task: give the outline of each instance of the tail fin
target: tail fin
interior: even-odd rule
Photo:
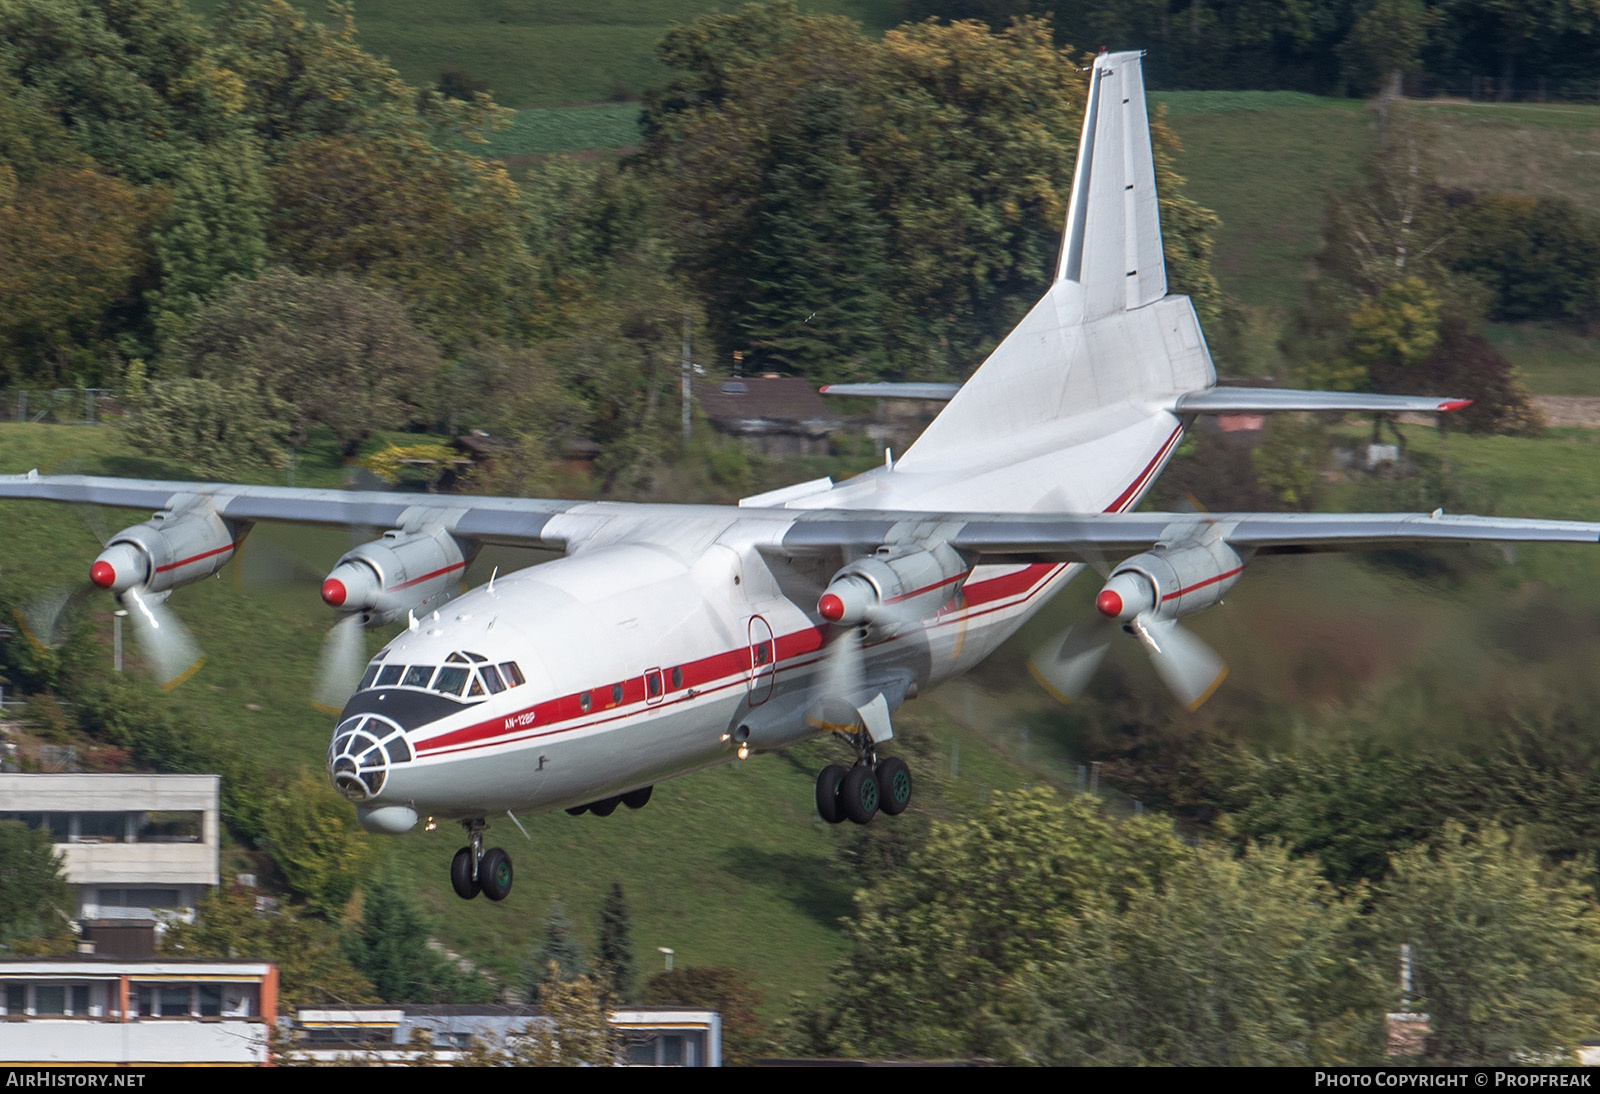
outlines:
[[[1071,202],[1056,277],[1084,286],[1086,319],[1125,309],[1138,308],[1161,299],[1167,292],[1150,134],[1142,76],[1141,53],[1101,54],[1094,66],[1074,176]]]
[[[1055,281],[1042,299],[965,384],[897,465],[907,471],[1003,445],[1018,450],[1060,444],[1058,422],[1088,417],[1087,430],[1113,431],[1161,406],[1171,406],[1178,394],[1212,386],[1216,375],[1192,306],[1186,297],[1168,295],[1140,52],[1101,54],[1094,64],[1072,191]]]

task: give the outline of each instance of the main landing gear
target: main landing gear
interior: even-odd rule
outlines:
[[[510,856],[501,848],[482,849],[482,835],[486,825],[483,818],[461,822],[467,832],[469,845],[458,850],[452,861],[450,869],[452,887],[462,899],[473,899],[480,891],[490,900],[501,901],[510,893],[513,880],[513,869]]]
[[[912,781],[908,765],[897,757],[880,758],[869,736],[864,732],[847,736],[857,752],[857,761],[850,769],[838,764],[829,765],[819,775],[816,786],[817,813],[827,823],[836,824],[848,819],[857,824],[867,824],[879,811],[892,816],[901,814],[908,806],[912,791]]]

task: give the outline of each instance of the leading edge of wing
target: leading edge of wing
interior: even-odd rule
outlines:
[[[1238,549],[1349,550],[1420,543],[1459,541],[1544,542],[1600,542],[1600,523],[1517,518],[1405,513],[1308,514],[1304,513],[968,514],[893,512],[843,512],[834,510],[802,512],[782,539],[779,550],[797,555],[833,550],[871,551],[882,545],[925,543],[938,538],[964,554],[992,561],[1097,561],[1106,550],[1142,550],[1158,543],[1174,543],[1214,533]]]
[[[544,534],[549,519],[579,503],[559,500],[399,493],[81,476],[45,476],[30,474],[0,476],[0,499],[52,501],[119,508],[162,510],[203,497],[223,519],[246,524],[264,521],[343,527],[388,528],[423,522],[443,523],[454,534],[487,543],[556,548],[564,544]]]

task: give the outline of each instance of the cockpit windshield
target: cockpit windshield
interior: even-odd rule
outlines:
[[[431,664],[404,665],[384,662],[385,650],[370,664],[363,676],[358,690],[399,686],[431,691],[467,702],[477,702],[526,682],[515,661],[492,665],[480,654],[464,652],[451,653],[442,666]]]

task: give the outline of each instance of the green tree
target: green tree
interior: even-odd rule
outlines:
[[[289,432],[285,419],[289,408],[264,386],[255,370],[244,364],[229,378],[179,377],[149,385],[137,417],[129,428],[129,440],[142,449],[181,461],[195,476],[219,480],[235,479],[281,463]]]
[[[352,809],[316,774],[304,769],[288,784],[278,790],[271,806],[265,812],[265,842],[290,891],[314,913],[334,921],[342,915],[366,868],[368,852],[363,834],[355,826]]]
[[[66,916],[71,912],[71,891],[62,872],[62,863],[54,851],[49,830],[42,828],[32,828],[19,821],[0,820],[0,952],[26,953],[61,952],[71,945]]]
[[[429,930],[419,910],[392,878],[383,874],[365,888],[362,903],[362,917],[357,929],[345,935],[345,951],[352,964],[370,980],[378,997],[385,1002],[488,1002],[493,992],[479,974],[461,975],[441,952],[429,947]]]
[[[827,1006],[838,1011],[841,1025],[832,1049],[847,1054],[906,1054],[925,1057],[996,1055],[1004,1049],[993,1020],[993,985],[1057,959],[1089,900],[1124,901],[1131,890],[1148,887],[1186,854],[1161,821],[1151,817],[1115,824],[1091,798],[1063,801],[1048,790],[999,795],[961,824],[934,824],[927,845],[901,874],[857,895],[857,912],[847,927],[854,953],[834,971],[834,990]]]
[[[265,189],[260,185],[258,148],[238,110],[242,104],[238,78],[216,64],[206,27],[178,0],[124,0],[113,5],[76,0],[13,0],[0,6],[0,71],[11,74],[63,124],[80,150],[102,170],[141,190],[152,212],[152,269],[140,281],[138,306],[124,307],[113,317],[116,334],[139,341],[171,335],[183,317],[230,273],[253,274],[264,256]],[[37,262],[35,272],[48,275],[49,265]]]
[[[347,275],[307,276],[276,268],[256,280],[234,282],[195,316],[186,335],[173,347],[173,361],[186,372],[257,407],[264,423],[284,417],[297,444],[311,423],[328,425],[346,456],[353,455],[373,430],[399,428],[424,415],[443,367],[437,346],[410,322],[404,307],[390,293],[362,285]],[[212,389],[198,383],[190,388],[200,400]],[[260,452],[269,446],[263,436],[250,450]]]
[[[776,123],[763,190],[755,202],[752,245],[743,272],[749,290],[736,324],[752,370],[777,369],[821,381],[866,378],[882,373],[888,362],[882,325],[888,301],[881,287],[888,273],[883,258],[886,240],[869,202],[870,192],[864,172],[847,139],[848,110],[842,89],[824,85],[805,88],[793,104],[793,115]]]
[[[572,981],[586,973],[583,948],[574,935],[560,899],[552,902],[542,922],[540,942],[531,949],[526,968],[528,998],[538,998],[551,977],[564,981]]]
[[[638,973],[631,934],[631,916],[621,882],[614,882],[601,908],[594,962],[595,978],[610,1002],[617,1003],[632,1003],[636,997],[635,986]]]
[[[995,1009],[1003,1037],[1002,1058],[1014,1063],[1215,1066],[1349,1064],[1380,1058],[1384,993],[1359,948],[1361,894],[1342,899],[1316,876],[1313,864],[1291,859],[1282,848],[1250,846],[1239,857],[1223,846],[1203,846],[1164,872],[1160,887],[1135,889],[1121,908],[1101,895],[1087,902],[1061,944],[1065,956],[1007,980]]]
[[[831,1003],[837,1022],[801,1019],[807,1037],[843,1054],[986,1057],[1021,1063],[1307,1063],[1357,1060],[1378,1045],[1382,997],[1358,961],[1360,893],[1343,898],[1317,876],[1314,865],[1291,860],[1282,848],[1249,846],[1238,857],[1224,847],[1191,848],[1178,839],[1168,822],[1150,815],[1115,821],[1091,798],[1062,801],[1045,790],[995,796],[990,805],[960,824],[935,824],[928,843],[901,874],[857,895],[857,913],[848,928],[854,951],[835,971]]]
[[[1600,912],[1592,890],[1576,881],[1569,870],[1549,867],[1516,831],[1489,825],[1474,833],[1453,822],[1446,825],[1433,844],[1396,855],[1382,892],[1394,942],[1410,944],[1417,1006],[1431,1016],[1425,1055],[1431,1062],[1461,1066],[1511,1065],[1532,1060],[1575,1060],[1582,1038],[1589,1036],[1600,1013]]]
[[[668,33],[657,53],[674,72],[673,84],[647,104],[645,164],[660,179],[678,260],[706,299],[712,332],[723,353],[742,346],[746,300],[805,300],[818,265],[849,253],[790,262],[797,239],[831,242],[798,194],[804,182],[844,209],[846,221],[882,223],[884,350],[900,374],[947,375],[970,368],[1034,302],[1053,276],[1087,90],[1070,53],[1056,49],[1047,23],[1025,19],[996,34],[976,23],[904,25],[874,42],[846,19],[798,15],[791,5],[748,6],[736,13],[710,16]],[[1182,205],[1178,176],[1164,174],[1161,197],[1172,283],[1177,291],[1204,290],[1207,219],[1197,207]],[[825,123],[835,169],[826,173],[785,140],[797,130],[796,103],[829,103],[806,124]],[[865,287],[845,285],[847,303],[861,316],[878,309]],[[769,284],[751,278],[751,255],[786,277]],[[839,287],[836,267],[821,280]]]
[[[232,884],[200,898],[193,923],[174,923],[161,938],[161,953],[199,959],[236,958],[274,962],[279,970],[279,1004],[285,1010],[308,1005],[352,1005],[377,1002],[372,986],[344,955],[337,929],[331,924],[297,914],[293,910],[263,911],[258,906],[258,889]]]

